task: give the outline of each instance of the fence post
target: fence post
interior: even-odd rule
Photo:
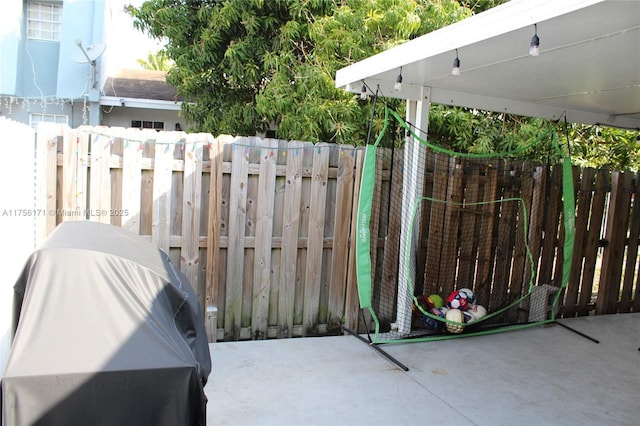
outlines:
[[[314,148],[310,193],[313,195],[309,201],[309,217],[307,251],[305,274],[305,285],[303,299],[303,324],[302,333],[303,337],[317,332],[317,326],[319,315],[319,307],[321,280],[321,269],[323,257],[323,248],[324,226],[326,210],[327,186],[329,162],[329,151],[326,143],[319,143]]]
[[[201,287],[198,282],[199,262],[200,249],[199,245],[202,178],[203,167],[202,163],[203,155],[203,147],[201,143],[202,136],[198,134],[189,134],[184,145],[184,163],[183,184],[181,244],[181,252],[180,257],[181,261],[180,270],[186,275],[198,296],[199,300],[203,301]]]
[[[218,293],[219,283],[220,245],[220,235],[221,205],[220,198],[222,190],[222,153],[223,145],[222,141],[211,137],[208,141],[210,164],[209,204],[208,209],[207,238],[207,250],[205,288],[205,310],[208,312],[216,312],[215,322],[213,321],[209,323],[209,327],[208,334],[210,342],[215,342],[217,337],[217,316],[219,301]]]
[[[622,274],[622,266],[625,248],[625,241],[628,229],[631,194],[627,191],[632,177],[631,173],[619,172],[612,172],[611,183],[611,194],[607,218],[605,239],[607,243],[604,249],[596,307],[596,314],[616,313]]]
[[[56,212],[57,204],[56,192],[57,172],[57,142],[58,136],[62,136],[63,126],[53,126],[49,124],[40,124],[36,135],[35,162],[35,207],[45,212],[45,216],[40,216],[36,218],[36,233],[35,242],[36,246],[42,242],[53,230],[57,224],[57,216]]]
[[[224,316],[224,340],[239,340],[242,322],[243,289],[245,264],[245,231],[247,211],[247,195],[249,160],[249,150],[243,148],[241,144],[234,143],[232,150],[231,176],[229,191],[230,196],[229,207],[226,282]]]
[[[271,266],[274,204],[276,175],[277,152],[278,148],[277,141],[266,139],[261,142],[258,188],[256,215],[256,241],[254,250],[255,254],[253,270],[253,296],[251,323],[252,338],[257,339],[266,339],[269,316],[269,307],[275,304],[270,300],[271,292]]]
[[[357,231],[356,227],[358,211],[358,200],[360,196],[360,183],[362,176],[362,170],[364,158],[364,150],[360,149],[356,152],[355,170],[354,173],[354,184],[353,201],[351,215],[351,220],[350,241],[348,259],[348,270],[345,284],[346,288],[345,290],[344,327],[354,330],[358,330],[357,326],[358,322],[359,302],[356,276],[355,241],[357,237]]]
[[[333,242],[331,265],[331,273],[328,308],[328,330],[339,330],[341,325],[345,308],[345,284],[347,275],[349,251],[349,231],[351,224],[351,217],[350,212],[353,207],[353,199],[354,185],[360,182],[354,182],[354,170],[356,150],[351,146],[342,146],[339,152],[336,197],[335,225],[333,232]]]

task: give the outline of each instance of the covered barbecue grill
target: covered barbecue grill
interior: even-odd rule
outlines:
[[[62,223],[29,258],[14,288],[14,316],[12,348],[2,383],[2,423],[6,425],[39,424],[103,424],[204,425],[206,421],[206,399],[204,387],[211,369],[211,362],[202,313],[197,298],[186,277],[173,266],[165,253],[139,236],[114,226],[84,221]]]

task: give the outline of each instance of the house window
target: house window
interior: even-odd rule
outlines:
[[[160,130],[164,130],[164,122],[152,121],[131,120],[131,125],[129,126],[133,128],[146,129],[154,129],[160,131]]]
[[[68,116],[66,115],[47,114],[37,113],[31,113],[29,117],[30,125],[33,129],[37,129],[38,124],[41,122],[45,122],[59,124],[68,124]]]
[[[53,41],[59,41],[60,37],[60,32],[62,9],[62,4],[35,2],[30,1],[27,5],[27,37],[30,39],[35,39]]]

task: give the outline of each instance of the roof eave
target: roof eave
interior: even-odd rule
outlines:
[[[101,106],[109,106],[133,108],[148,109],[154,109],[174,111],[180,111],[182,107],[182,101],[170,101],[150,99],[131,98],[107,96],[102,96],[99,101]]]

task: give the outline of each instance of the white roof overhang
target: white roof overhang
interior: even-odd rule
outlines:
[[[371,94],[377,91],[379,96],[412,100],[425,100],[423,93],[429,93],[429,102],[557,120],[565,119],[570,122],[640,129],[640,0],[513,0],[504,4],[405,43],[341,69],[336,73],[336,86],[358,94],[365,83]],[[530,40],[534,33],[534,23],[540,40],[540,55],[534,58],[528,54]],[[450,75],[457,48],[461,65],[461,74],[457,77]],[[401,91],[393,90],[401,66],[403,81]]]
[[[99,101],[100,105],[105,106],[127,107],[131,108],[154,109],[158,109],[170,111],[180,111],[182,107],[182,101],[170,101],[151,99],[146,99],[122,97],[102,96]]]

